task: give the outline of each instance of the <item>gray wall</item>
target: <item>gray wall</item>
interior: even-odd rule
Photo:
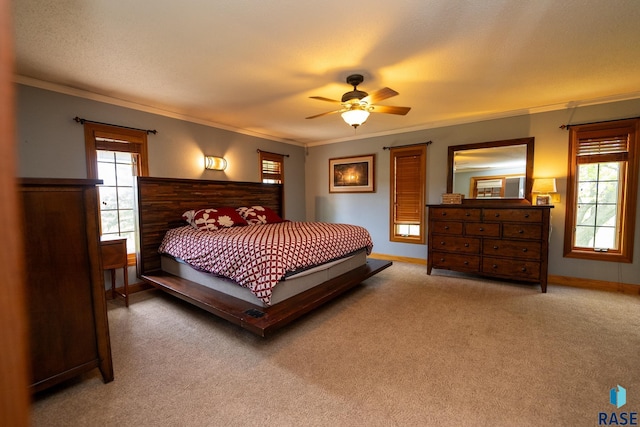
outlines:
[[[285,214],[288,219],[305,220],[304,192],[305,166],[304,147],[297,146],[254,137],[180,120],[23,85],[17,85],[17,105],[18,175],[22,177],[87,178],[83,126],[72,120],[77,116],[90,120],[144,129],[155,129],[159,133],[148,135],[149,165],[150,176],[161,177],[259,182],[259,163],[257,149],[291,155],[285,159]],[[226,171],[203,170],[203,154],[223,156],[229,161]]]
[[[426,245],[389,242],[389,152],[381,147],[434,141],[427,149],[427,203],[439,203],[441,194],[446,192],[447,162],[447,150],[449,146],[479,142],[528,137],[535,137],[534,168],[534,177],[556,177],[561,200],[552,211],[552,231],[550,245],[549,274],[636,284],[640,284],[640,218],[636,226],[634,260],[631,264],[563,258],[564,225],[566,202],[566,181],[568,161],[568,132],[558,127],[563,124],[574,124],[634,117],[640,116],[640,99],[533,114],[524,114],[513,117],[431,129],[420,131],[312,147],[308,148],[306,190],[307,220],[354,223],[370,229],[374,242],[374,252],[414,258],[426,259]],[[376,192],[361,194],[329,194],[328,189],[328,163],[330,158],[361,155],[376,153]]]
[[[26,86],[17,85],[18,172],[24,177],[86,178],[83,127],[72,120],[76,116],[98,121],[146,129],[158,129],[158,135],[149,135],[149,166],[151,176],[242,181],[259,181],[257,148],[290,155],[285,161],[285,181],[286,217],[293,220],[340,222],[362,225],[371,231],[374,242],[374,252],[395,256],[426,259],[426,245],[389,242],[389,152],[381,147],[433,141],[427,151],[427,203],[438,203],[446,188],[447,146],[531,136],[535,137],[534,177],[556,177],[561,200],[552,211],[552,232],[550,246],[549,274],[640,284],[640,219],[636,227],[634,262],[629,264],[568,259],[562,256],[563,244],[568,152],[568,131],[559,129],[560,124],[593,122],[640,116],[640,99],[585,107],[573,107],[563,110],[498,119],[400,134],[311,147],[306,150],[301,147],[249,136],[189,122]],[[328,192],[330,158],[366,154],[376,154],[376,193],[332,194]],[[202,165],[203,153],[225,156],[230,162],[225,172],[204,171]]]

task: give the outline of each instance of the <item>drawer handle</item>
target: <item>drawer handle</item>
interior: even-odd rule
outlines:
[[[495,217],[497,218],[501,215],[499,213],[495,213]]]
[[[518,231],[519,234],[523,234],[524,232],[525,231],[521,229],[519,230]]]
[[[465,247],[469,247],[469,243],[465,243],[464,246]]]
[[[529,218],[530,214],[529,215],[528,213],[524,215],[525,218]]]
[[[493,269],[497,269],[499,267],[495,264],[493,264],[492,267]]]
[[[464,265],[469,265],[469,262],[468,261],[464,261]]]
[[[446,212],[442,212],[441,216],[442,214],[442,216],[446,216]]]
[[[440,245],[445,245],[445,242],[443,241],[439,242],[442,244]]]
[[[447,225],[448,226],[444,226],[445,231],[446,230],[449,230],[450,227]]]
[[[500,248],[496,245],[494,245],[493,248],[494,249],[496,250]]]
[[[480,226],[479,231],[483,232],[481,231],[484,231],[484,229],[485,228],[481,227]]]
[[[469,217],[470,215],[470,213],[469,212],[465,212],[465,216]]]
[[[525,253],[529,250],[527,248],[523,248],[522,251],[523,252]]]
[[[444,262],[445,260],[446,259],[442,258],[441,257],[440,262]]]
[[[526,272],[527,271],[526,267],[522,267],[521,270],[522,272]]]

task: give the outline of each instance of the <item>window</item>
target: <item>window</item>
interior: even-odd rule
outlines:
[[[273,184],[284,184],[284,166],[283,161],[284,155],[260,151],[259,150],[260,159],[261,182]]]
[[[99,192],[101,235],[107,237],[118,236],[127,237],[127,253],[135,253],[135,219],[133,178],[137,161],[137,156],[131,153],[101,150],[97,150],[98,178],[104,181],[99,187]]]
[[[470,178],[470,189],[469,193],[472,198],[524,198],[525,186],[526,177],[519,175],[503,175],[499,176],[479,176]]]
[[[506,178],[478,178],[472,177],[473,193],[474,198],[500,198],[504,197],[504,190]]]
[[[640,119],[633,119],[584,125],[570,126],[569,160],[564,255],[570,257],[620,262],[632,262],[634,229],[635,225],[639,159],[638,152],[638,132],[640,128]]]
[[[129,265],[135,264],[135,258],[137,234],[137,208],[135,204],[134,187],[134,176],[148,176],[147,155],[147,133],[143,131],[85,122],[85,141],[88,177],[102,180],[103,184],[98,187],[99,192],[100,226],[102,236],[116,236],[127,237],[127,251],[129,255]]]
[[[425,207],[426,145],[390,148],[391,164],[390,168],[391,184],[390,240],[395,242],[416,243],[425,244]]]

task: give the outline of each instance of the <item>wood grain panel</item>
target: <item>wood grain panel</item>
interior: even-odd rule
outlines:
[[[234,207],[259,205],[269,207],[282,216],[283,185],[243,182],[199,180],[147,177],[137,177],[137,201],[139,210],[140,252],[138,256],[138,274],[143,275],[160,271],[160,257],[158,249],[167,230],[184,225],[182,215],[186,210],[214,207]]]
[[[25,244],[25,261],[28,266],[26,277],[31,344],[30,348],[32,381],[31,390],[37,392],[62,382],[96,367],[100,369],[105,383],[114,379],[99,243],[97,184],[103,183],[98,180],[67,179],[23,178],[19,180],[23,208],[30,218],[46,218],[46,221],[31,221],[29,226],[23,230],[23,240]]]

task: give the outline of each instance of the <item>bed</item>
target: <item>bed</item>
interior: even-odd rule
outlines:
[[[283,197],[281,185],[244,182],[197,180],[146,177],[137,177],[136,192],[139,214],[139,246],[137,272],[144,282],[203,309],[260,336],[266,336],[285,325],[356,286],[366,279],[389,267],[391,262],[367,257],[367,247],[352,251],[314,268],[307,268],[294,272],[288,272],[286,277],[275,285],[268,298],[259,298],[246,287],[242,287],[227,278],[218,277],[186,263],[178,257],[160,253],[159,249],[168,231],[186,227],[182,216],[187,210],[216,206],[263,206],[283,217]],[[282,224],[277,227],[292,227],[296,224]],[[250,225],[237,228],[264,227]]]

